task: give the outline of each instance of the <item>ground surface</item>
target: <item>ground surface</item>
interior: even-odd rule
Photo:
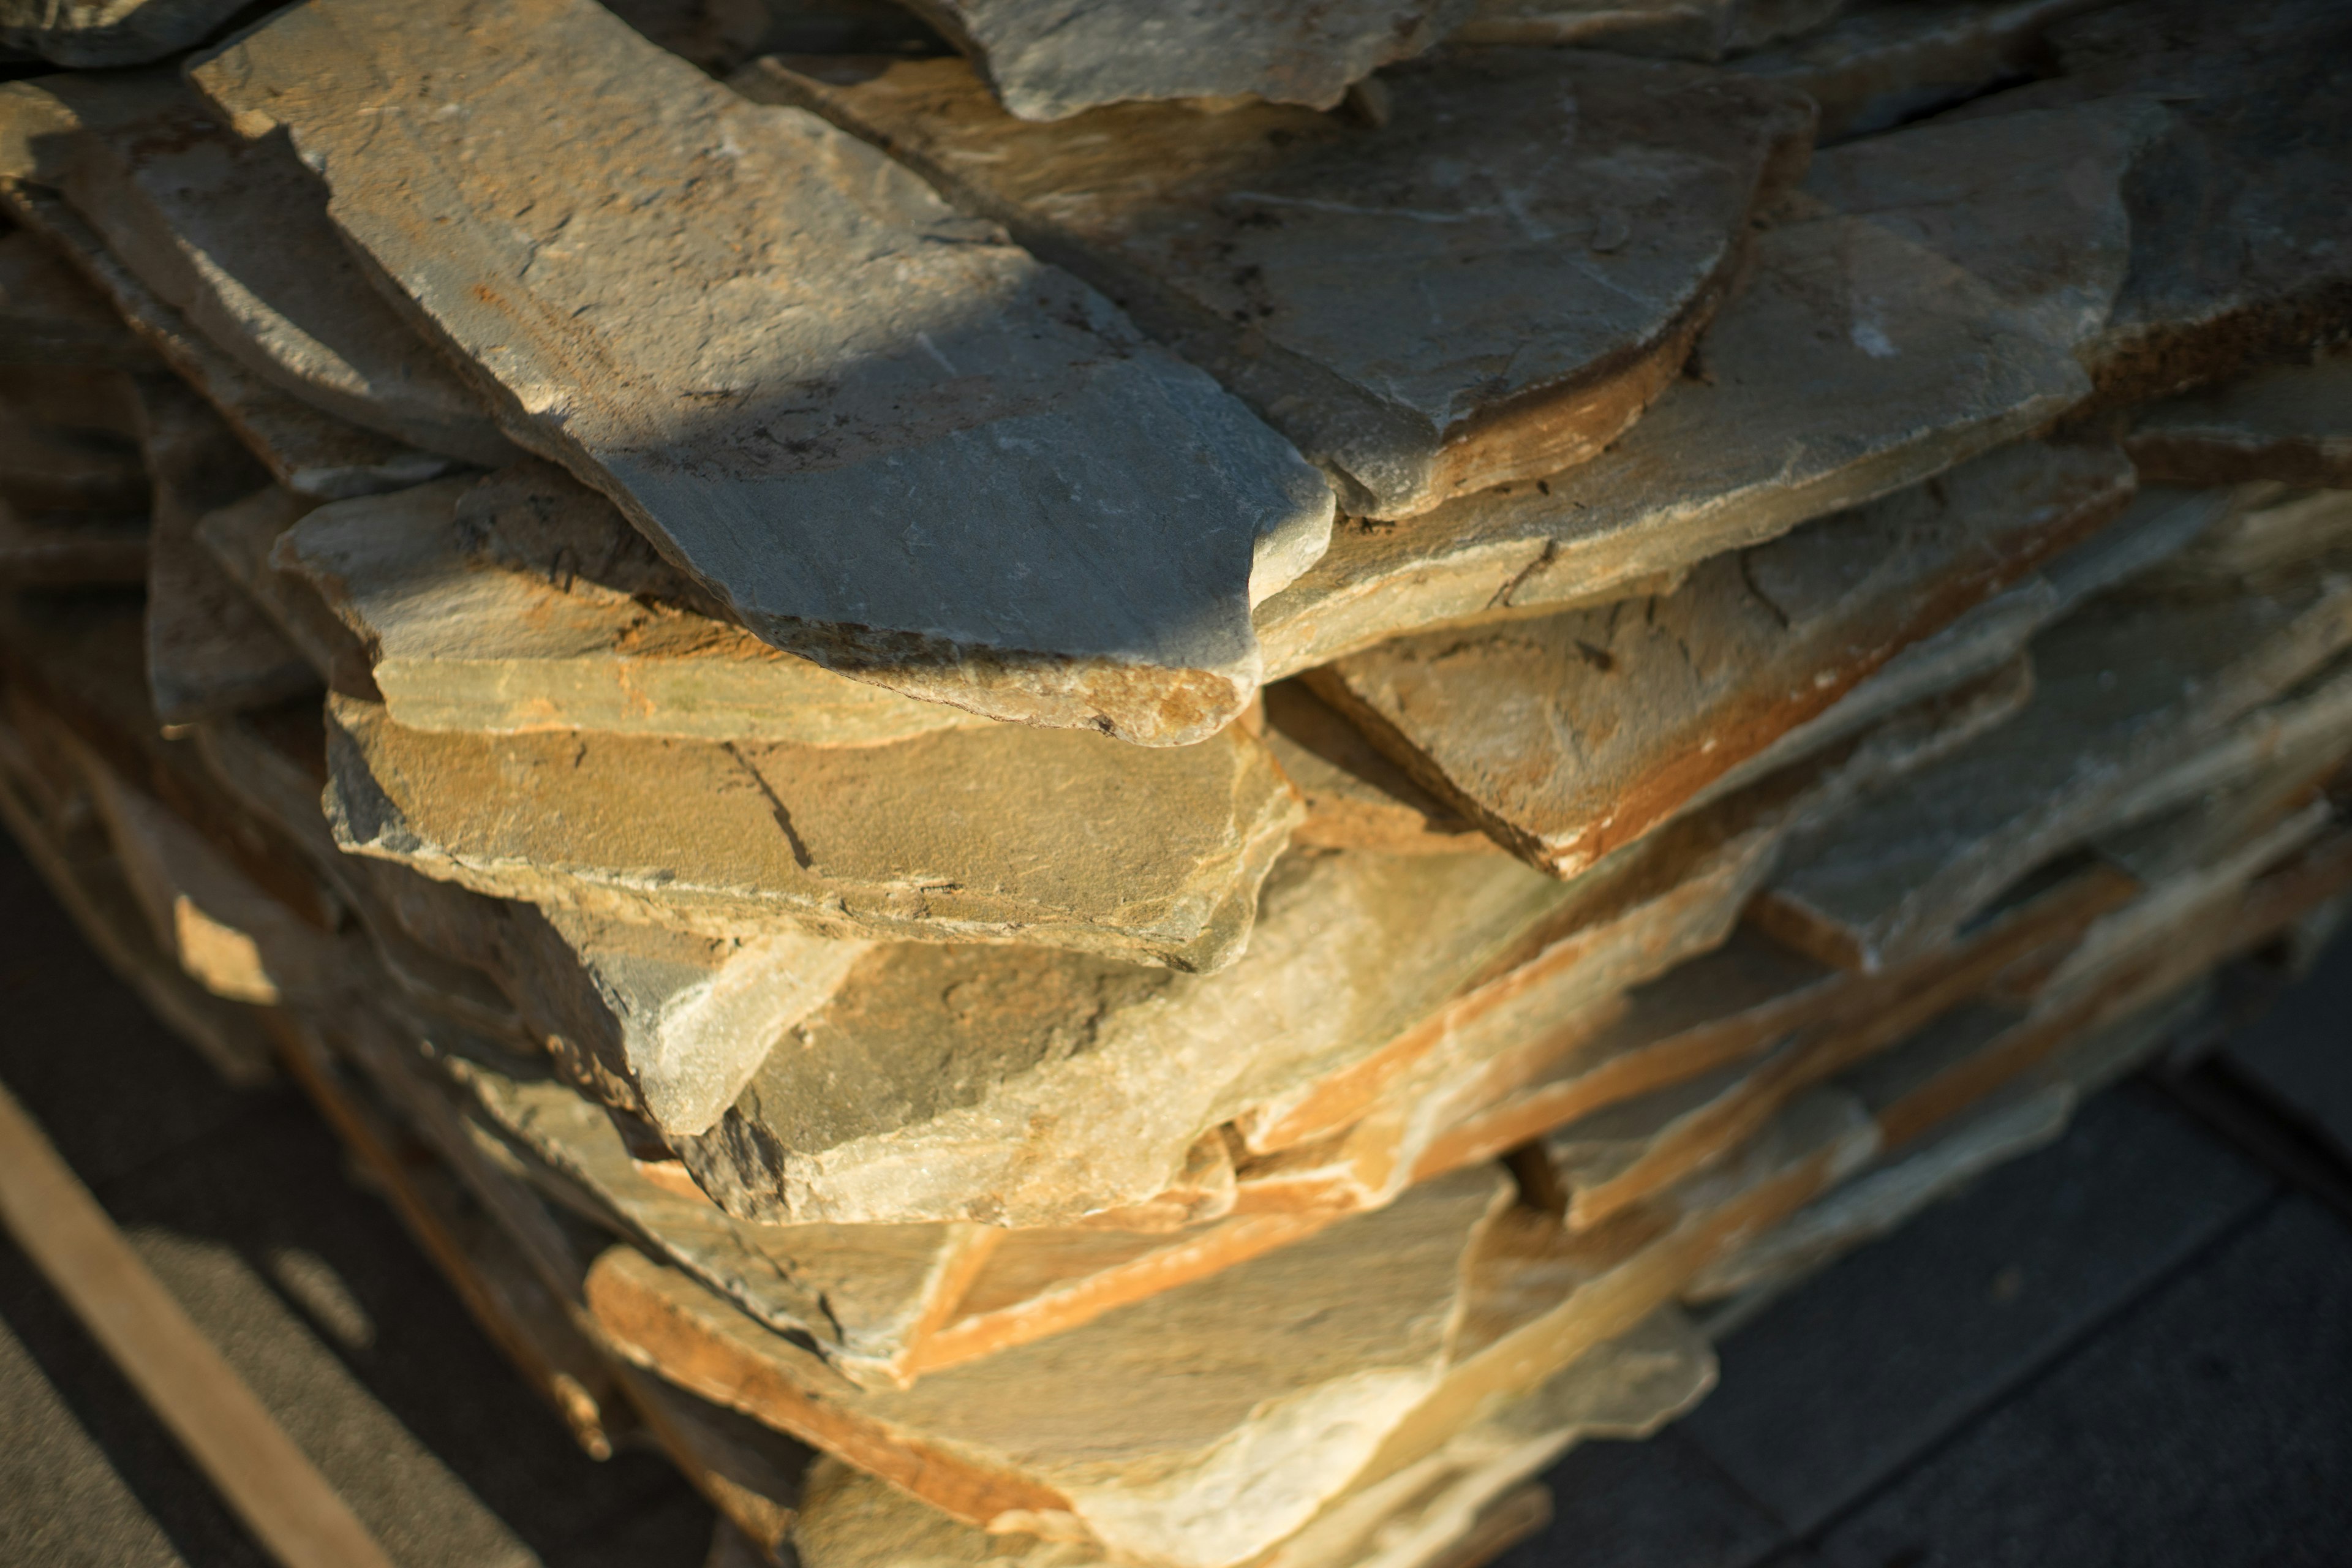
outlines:
[[[1999,1568],[2008,1564],[2272,1567],[2352,1561],[2352,1230],[2340,1205],[2352,1190],[2352,946],[2340,942],[2314,975],[2185,1081],[2137,1080],[2093,1102],[2068,1136],[1789,1294],[1725,1342],[1723,1385],[1687,1420],[1650,1443],[1590,1445],[1552,1474],[1559,1517],[1499,1568]],[[290,1086],[237,1093],[153,1021],[82,943],[15,850],[0,841],[0,1079],[24,1101],[148,1259],[405,1568],[694,1568],[709,1542],[710,1514],[661,1459],[641,1453],[592,1463],[506,1366]],[[267,1562],[22,1255],[0,1240],[0,1563],[116,1568]]]

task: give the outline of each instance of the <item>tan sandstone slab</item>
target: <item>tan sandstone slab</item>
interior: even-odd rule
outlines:
[[[1392,526],[1342,525],[1324,560],[1256,612],[1270,673],[1289,674],[1402,632],[1622,599],[1662,590],[1705,559],[1776,537],[1804,521],[1876,499],[2038,428],[2085,394],[2089,384],[2065,340],[2049,335],[2047,312],[2011,301],[1960,268],[1868,219],[1831,214],[1769,228],[1757,238],[1751,277],[1701,338],[1695,375],[1675,385],[1607,453],[1556,479],[1496,488]]]
[[[886,746],[841,749],[565,732],[493,736],[408,730],[373,703],[338,696],[332,700],[331,815],[342,845],[493,894],[727,938],[782,930],[939,942],[1039,943],[1206,970],[1230,962],[1249,932],[1258,887],[1301,811],[1261,744],[1236,726],[1196,746],[1150,751],[1089,733],[1002,725],[941,731]]]
[[[1335,1498],[1298,1531],[1253,1563],[1253,1568],[1437,1568],[1479,1538],[1478,1522],[1493,1504],[1580,1440],[1646,1436],[1693,1404],[1714,1382],[1714,1358],[1687,1322],[1669,1309],[1597,1349],[1538,1388],[1484,1417],[1398,1475]],[[1032,1536],[991,1534],[959,1521],[866,1472],[827,1458],[814,1469],[792,1540],[805,1568],[1095,1568],[1108,1562],[1097,1548]]]
[[[1776,1220],[1867,1156],[1874,1142],[1856,1108],[1820,1096],[1793,1108],[1734,1163],[1647,1206],[1634,1224],[1571,1240],[1548,1215],[1514,1205],[1484,1170],[1415,1186],[1392,1205],[1056,1337],[937,1374],[905,1391],[851,1390],[799,1351],[677,1275],[625,1248],[605,1254],[590,1276],[589,1299],[606,1331],[672,1378],[798,1435],[973,1525],[1091,1540],[1134,1561],[1208,1565],[1243,1563],[1301,1528],[1335,1496],[1403,1470],[1444,1445],[1507,1394],[1528,1390],[1635,1325],[1739,1232]]]
[[[2352,584],[2332,574],[2292,591],[2203,602],[2118,598],[2095,601],[2035,640],[2036,698],[2022,716],[1916,777],[1908,789],[1848,815],[1834,839],[1786,867],[1759,909],[1777,934],[1827,959],[1867,968],[1937,942],[2036,863],[2105,824],[2115,805],[2138,784],[2185,760],[2204,740],[2308,674],[2352,640]]]
[[[252,373],[322,412],[422,449],[478,463],[495,463],[513,455],[478,395],[383,301],[325,216],[325,192],[282,141],[248,141],[224,126],[173,69],[95,77],[50,78],[15,85],[12,93],[45,98],[62,127],[34,137],[38,175],[59,190],[120,262],[210,342]]]
[[[1249,702],[1263,668],[1248,609],[1321,554],[1334,502],[1318,473],[1208,376],[1152,346],[1100,295],[951,210],[915,175],[804,111],[751,104],[590,4],[374,6],[354,0],[306,0],[194,65],[191,79],[246,133],[282,126],[332,193],[328,214],[421,328],[470,365],[510,435],[596,485],[758,635],[848,674],[996,717],[1105,731],[1154,745],[1202,740]]]
[[[1823,711],[1901,651],[2109,520],[2131,497],[2132,468],[2113,448],[2024,443],[1982,457],[1930,483],[1701,564],[1675,594],[1488,627],[1396,639],[1343,658],[1306,679],[1419,779],[1537,868],[1570,876],[1669,818],[1703,788]]]
[[[1750,216],[1801,171],[1811,118],[1803,100],[1703,69],[1548,49],[1454,51],[1382,77],[1389,114],[1378,127],[1274,104],[1204,115],[1186,106],[1123,106],[1040,127],[1006,115],[963,61],[759,61],[735,85],[758,99],[802,103],[908,162],[964,209],[1003,223],[1022,242],[1100,288],[1154,335],[1217,375],[1331,476],[1345,512],[1386,519],[1415,515],[1455,496],[1571,468],[1616,438],[1674,379],[1743,257]]]
[[[1277,0],[1236,5],[1229,0],[1121,0],[1077,8],[1040,0],[914,0],[911,7],[973,58],[1008,110],[1027,121],[1058,120],[1097,106],[1135,100],[1255,98],[1326,109],[1338,104],[1348,87],[1382,66],[1417,55],[1447,36],[1470,0]]]
[[[414,729],[503,733],[581,728],[614,733],[828,745],[870,745],[991,721],[843,677],[778,649],[702,608],[702,592],[655,552],[611,503],[553,466],[531,461],[482,479],[465,477],[323,507],[289,529],[272,559],[280,569],[299,574],[362,646],[392,719]]]
[[[2304,487],[2352,488],[2352,353],[2318,357],[2309,363],[2263,368],[2237,382],[2156,405],[2139,415],[2125,447],[2147,477],[2176,483],[2217,484],[2265,479]]]

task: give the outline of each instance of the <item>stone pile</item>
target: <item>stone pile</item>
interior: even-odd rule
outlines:
[[[0,813],[96,944],[226,1072],[299,1078],[500,1341],[593,1450],[647,1434],[761,1547],[820,1568],[973,1564],[1468,1568],[1542,1521],[1535,1474],[1576,1440],[1649,1433],[1706,1393],[1716,1325],[2063,1124],[2074,1103],[2177,1037],[2223,962],[2326,929],[2352,869],[2352,114],[2327,75],[2352,47],[2352,9],[2312,0],[1794,4],[1043,5],[1028,0],[603,9],[588,0],[303,0],[220,37],[226,5],[0,5],[0,41],[63,67],[0,84]]]

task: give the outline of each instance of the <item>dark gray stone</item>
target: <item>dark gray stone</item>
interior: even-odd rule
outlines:
[[[1594,1442],[1579,1447],[1544,1478],[1553,1495],[1554,1513],[1550,1525],[1496,1561],[1494,1568],[1730,1568],[1753,1562],[1777,1543],[1780,1533],[1766,1513],[1730,1482],[1680,1431],[1672,1429],[1643,1443]]]
[[[2222,1048],[2227,1064],[2251,1079],[2334,1145],[2347,1161],[2352,1161],[2352,936],[2340,934],[2306,979],[2284,995],[2272,1010],[2230,1039]]]

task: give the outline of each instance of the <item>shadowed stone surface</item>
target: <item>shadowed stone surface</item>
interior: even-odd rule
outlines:
[[[995,717],[1102,730],[1152,745],[1200,741],[1240,711],[1261,678],[1248,608],[1320,555],[1334,503],[1319,475],[1208,377],[1144,342],[1108,300],[950,209],[913,174],[803,111],[749,104],[586,2],[549,8],[457,0],[388,11],[353,0],[307,0],[194,66],[195,84],[248,134],[282,125],[332,193],[328,213],[425,330],[474,368],[511,436],[595,484],[761,637],[845,672]]]
[[[998,110],[963,62],[761,61],[735,79],[751,96],[802,103],[909,162],[952,199],[1104,290],[1148,330],[1217,375],[1331,475],[1347,512],[1394,519],[1424,511],[1454,496],[1570,468],[1614,439],[1674,378],[1742,257],[1750,215],[1801,170],[1810,113],[1800,99],[1703,69],[1540,49],[1455,52],[1382,77],[1391,111],[1380,127],[1268,104],[1207,116],[1187,107],[1121,107],[1050,126],[1026,125]]]
[[[912,0],[912,8],[976,59],[1009,110],[1027,120],[1056,120],[1098,105],[1131,100],[1254,97],[1326,109],[1337,104],[1349,86],[1383,65],[1416,55],[1446,37],[1471,0],[1114,0],[1076,5],[1067,0]]]
[[[2352,353],[2338,353],[2305,364],[2263,368],[2236,383],[2156,405],[2139,415],[2125,447],[2147,477],[2177,483],[2220,484],[2263,479],[2300,486],[2352,488]]]
[[[1630,54],[1708,59],[1756,48],[1774,39],[1818,26],[1843,9],[1850,0],[1481,0],[1455,37],[1465,42],[1586,46]]]
[[[12,94],[46,96],[72,128],[34,137],[39,176],[59,189],[118,260],[214,345],[253,373],[323,412],[426,450],[476,462],[496,462],[512,454],[478,398],[377,294],[324,216],[325,193],[281,140],[247,141],[224,127],[175,72],[159,70],[114,76],[51,78],[15,86]]]
[[[31,232],[15,230],[0,235],[0,364],[156,369],[152,354],[99,292],[60,260],[47,243]]]

